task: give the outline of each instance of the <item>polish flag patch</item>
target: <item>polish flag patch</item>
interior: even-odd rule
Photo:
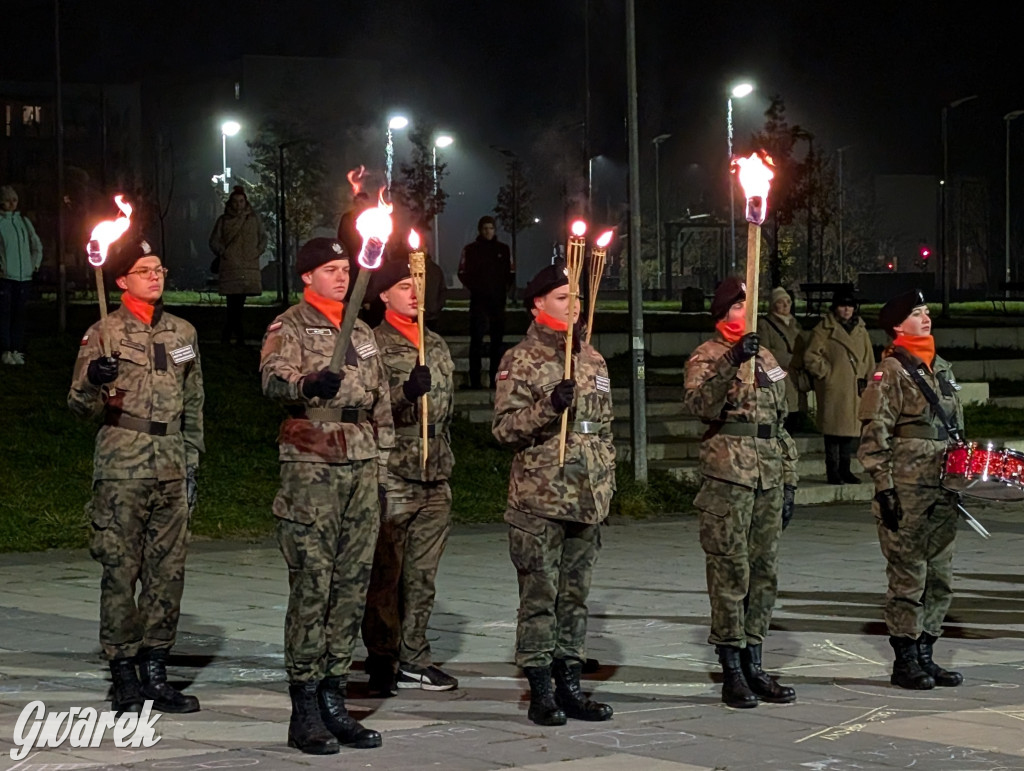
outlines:
[[[79,345],[83,346],[87,345],[89,339],[89,335],[87,334],[82,337],[82,338]]]
[[[509,370],[501,370],[497,376],[497,380],[507,380],[509,377]]]
[[[273,332],[279,329],[283,326],[283,322],[279,321],[275,321],[268,326],[267,331],[269,332]]]
[[[882,381],[883,375],[882,371],[876,371],[873,375],[873,380],[876,382]]]

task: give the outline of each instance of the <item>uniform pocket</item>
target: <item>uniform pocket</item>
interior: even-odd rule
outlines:
[[[505,519],[509,525],[509,542],[510,558],[519,573],[535,573],[543,570],[545,562],[544,534],[547,524],[544,519],[513,509],[507,509]]]
[[[300,476],[297,469],[290,469],[286,463],[281,472],[281,487],[274,500],[272,510],[274,517],[304,525],[313,525],[320,517],[328,516],[335,506],[328,485],[316,483]]]
[[[105,566],[116,567],[122,564],[124,557],[124,542],[114,526],[114,514],[113,507],[105,503],[100,497],[100,490],[98,482],[94,489],[94,496],[85,506],[85,513],[91,523],[90,542],[90,554],[93,559]]]

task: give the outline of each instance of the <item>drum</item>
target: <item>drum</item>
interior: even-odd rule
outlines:
[[[1009,449],[996,449],[992,443],[982,444],[975,442],[952,445],[946,452],[941,484],[944,489],[983,499],[997,501],[1024,501],[1024,453]]]

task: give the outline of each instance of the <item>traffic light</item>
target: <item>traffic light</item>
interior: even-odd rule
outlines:
[[[919,246],[918,254],[921,260],[926,261],[931,257],[932,251],[929,246],[923,244]]]

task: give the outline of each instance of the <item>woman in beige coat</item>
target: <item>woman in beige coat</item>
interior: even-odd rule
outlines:
[[[260,267],[260,258],[267,246],[267,236],[261,221],[249,204],[245,191],[241,186],[234,186],[225,207],[225,211],[216,222],[208,244],[216,257],[212,271],[219,274],[219,293],[226,297],[227,310],[225,323],[222,333],[222,342],[229,343],[233,336],[240,345],[245,341],[242,314],[246,296],[259,296],[262,291],[262,280]]]
[[[770,351],[787,374],[786,381],[786,392],[789,413],[785,422],[785,427],[791,434],[800,425],[801,405],[801,393],[808,391],[810,387],[806,373],[798,366],[801,360],[806,340],[801,326],[792,313],[792,299],[787,291],[781,287],[776,287],[771,292],[769,313],[760,320],[758,327],[761,345]]]
[[[837,292],[833,297],[831,310],[814,329],[804,355],[804,367],[815,378],[818,424],[824,435],[827,479],[830,484],[861,483],[850,469],[851,457],[861,426],[858,416],[859,398],[875,368],[874,353],[866,327],[857,312],[857,302],[850,293]]]

